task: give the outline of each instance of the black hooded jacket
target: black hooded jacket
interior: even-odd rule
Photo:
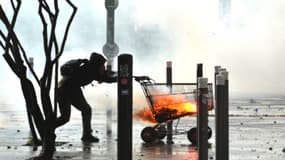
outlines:
[[[101,76],[99,72],[101,65],[104,65],[104,63],[95,63],[95,64],[90,61],[86,61],[85,59],[86,62],[78,68],[72,76],[67,77],[63,77],[59,84],[59,88],[64,87],[72,88],[75,87],[80,87],[85,86],[89,84],[94,80],[99,82],[100,83],[104,82],[111,83],[118,81],[116,76],[111,76],[110,72],[107,71],[102,75]],[[113,74],[116,72],[111,72]]]

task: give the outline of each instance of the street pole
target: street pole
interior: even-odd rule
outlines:
[[[216,82],[215,86],[216,92],[216,108],[215,113],[216,137],[216,159],[223,160],[228,160],[229,158],[229,131],[228,110],[228,102],[229,98],[228,91],[228,79],[228,74],[226,71],[222,71],[220,70],[219,74],[216,75]]]
[[[166,80],[167,86],[169,89],[169,93],[171,96],[172,92],[172,63],[171,61],[167,61],[166,74]],[[167,144],[171,144],[175,143],[173,141],[173,122],[171,119],[169,122],[168,120],[167,127],[167,132],[168,130],[167,139]]]
[[[118,46],[115,42],[114,37],[115,39],[115,10],[118,6],[118,0],[105,0],[105,7],[107,11],[106,30],[106,43],[103,47],[103,52],[104,54],[107,58],[107,71],[111,71],[113,66],[114,60],[114,58],[118,55],[119,51],[119,47]],[[106,131],[107,135],[111,135],[112,131],[112,103],[108,103],[106,109]],[[108,94],[112,92],[108,92],[107,101],[110,102],[112,96],[111,96]]]
[[[224,138],[225,142],[224,151],[224,158],[225,160],[229,160],[229,116],[228,118],[229,112],[229,86],[228,73],[227,71],[223,71],[220,73],[224,76],[225,80],[225,93],[224,104],[225,102],[224,107],[225,105],[224,110],[223,120],[224,124]]]
[[[208,80],[209,79],[200,77],[199,79],[198,77],[198,105],[197,109],[199,117],[198,122],[199,120],[198,131],[198,138],[199,156],[199,160],[208,160]]]
[[[117,147],[118,155],[117,153],[118,159],[119,160],[131,160],[132,158],[132,124],[133,126],[132,114],[133,108],[132,110],[133,100],[132,80],[133,68],[133,59],[131,55],[127,54],[123,54],[118,57],[118,126],[117,124],[118,132],[118,140]]]
[[[214,80],[214,87],[216,85],[216,77],[218,74],[221,68],[221,66],[215,66]],[[214,96],[216,96],[217,92],[216,94],[216,89],[214,88],[215,92]],[[215,107],[216,105],[216,99],[215,101]]]
[[[114,58],[118,55],[119,51],[119,47],[118,46],[115,42],[115,10],[118,6],[118,0],[105,0],[105,7],[107,11],[106,37],[106,43],[103,47],[103,52],[104,54],[107,58],[107,69],[112,69],[113,63]]]
[[[198,63],[197,66],[196,81],[196,85],[197,83],[196,88],[196,99],[197,103],[196,108],[197,106],[197,111],[199,110],[198,101],[198,89],[199,91],[198,84],[198,79],[201,77],[203,77],[203,65],[202,63]],[[196,119],[196,126],[198,127],[199,125],[199,114],[195,115],[197,116]],[[197,138],[200,138],[199,137],[198,129],[197,130],[196,132]],[[196,144],[198,147],[198,143]],[[197,140],[198,141],[198,139]]]

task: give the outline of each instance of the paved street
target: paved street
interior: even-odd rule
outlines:
[[[230,160],[281,160],[285,159],[285,127],[284,106],[273,105],[269,106],[259,106],[258,113],[254,106],[232,106],[230,121]],[[116,119],[114,114],[112,127],[113,131],[111,136],[106,136],[106,112],[102,109],[98,109],[93,112],[93,118],[92,125],[94,129],[94,134],[100,138],[100,143],[84,144],[80,141],[81,133],[81,116],[78,111],[73,110],[70,122],[64,126],[56,130],[57,138],[57,145],[54,159],[63,159],[79,160],[83,159],[90,160],[117,160],[116,149],[117,145],[116,132]],[[18,160],[28,159],[39,154],[41,148],[35,148],[25,145],[29,138],[29,133],[28,124],[26,118],[26,114],[24,109],[15,109],[15,107],[7,107],[7,104],[3,104],[0,108],[0,159],[11,160]],[[133,160],[186,160],[198,160],[198,153],[196,148],[192,146],[185,135],[178,135],[174,136],[174,144],[170,145],[166,144],[165,140],[154,144],[146,144],[141,140],[140,135],[141,130],[148,125],[144,123],[134,120],[133,135]],[[215,159],[215,133],[213,112],[211,110],[209,120],[209,124],[213,130],[213,137],[209,140],[210,144],[209,151],[209,160]],[[180,122],[179,127],[183,129],[188,129],[196,123],[195,117],[183,117]]]

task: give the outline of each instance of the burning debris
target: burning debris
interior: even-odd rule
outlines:
[[[146,123],[152,124],[156,124],[157,123],[150,109],[149,109],[143,108],[145,109],[140,110],[135,114],[135,118],[138,120],[140,120]]]
[[[173,83],[170,87],[163,83],[157,83],[152,79],[146,76],[142,76],[138,77],[135,77],[135,80],[140,83],[146,97],[149,106],[148,107],[138,111],[134,117],[147,123],[155,124],[164,122],[170,120],[176,119],[187,115],[191,115],[196,114],[197,110],[196,105],[196,98],[195,100],[196,95],[195,91],[196,87],[196,84],[190,83]],[[210,97],[209,106],[209,111],[213,106],[211,98]],[[211,97],[213,96],[208,96]]]
[[[143,109],[139,111],[135,114],[135,117],[139,120],[141,120],[147,123],[155,124],[157,123],[164,122],[171,119],[175,119],[183,116],[195,114],[197,111],[196,104],[195,102],[191,102],[187,99],[185,95],[181,94],[177,94],[175,95],[162,95],[153,97],[152,100],[153,106],[147,108],[150,108],[148,109]]]

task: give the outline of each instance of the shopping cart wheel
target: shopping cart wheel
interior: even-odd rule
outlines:
[[[187,137],[190,142],[195,145],[196,145],[198,141],[197,137],[198,139],[197,132],[197,128],[195,127],[191,128],[187,133]],[[212,130],[208,125],[208,139],[210,139],[212,135]]]
[[[197,128],[195,127],[191,128],[187,133],[187,137],[190,142],[194,145],[198,144],[197,143],[197,137],[198,139],[197,132]]]
[[[146,127],[142,130],[141,135],[141,137],[144,142],[149,143],[153,142],[156,138],[156,132],[154,128],[152,127]]]
[[[212,130],[208,125],[208,138],[209,140],[212,136]]]
[[[161,125],[157,127],[156,136],[157,139],[161,140],[165,138],[166,136],[166,126],[165,125]]]

